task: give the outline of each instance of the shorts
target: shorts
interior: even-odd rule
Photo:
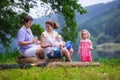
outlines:
[[[51,54],[53,53],[51,52],[47,54],[48,58],[62,58],[62,56],[59,48],[55,51],[54,52],[53,57]]]
[[[36,55],[37,47],[39,46],[35,45],[34,46],[26,50],[23,55],[27,57],[32,57],[33,56],[38,57]]]

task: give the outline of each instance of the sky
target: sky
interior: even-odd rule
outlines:
[[[112,1],[114,0],[79,0],[79,2],[77,3],[79,3],[84,7],[85,7],[97,4],[102,3],[107,3]]]
[[[39,2],[37,2],[38,4],[38,5],[35,9],[31,9],[30,12],[30,14],[28,15],[30,15],[34,18],[42,17],[44,13],[45,14],[47,14],[43,11],[47,9],[45,8],[43,8],[40,4],[39,0],[35,0]],[[93,5],[103,3],[107,3],[115,0],[78,0],[78,3],[82,5],[84,7],[90,6]],[[47,4],[46,6],[48,6]],[[38,14],[38,12],[39,12],[39,13]]]

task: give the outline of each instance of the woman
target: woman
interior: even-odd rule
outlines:
[[[59,34],[57,32],[52,29],[58,29],[59,28],[58,24],[54,21],[53,20],[49,20],[47,21],[46,22],[46,31],[43,32],[41,36],[41,47],[44,48],[44,52],[47,54],[48,58],[62,58],[60,57],[65,56],[66,57],[66,61],[72,62],[71,55],[71,53],[65,48],[61,48],[61,54],[60,52],[58,53],[59,52],[55,53],[54,54],[52,57],[50,55],[52,51],[53,48],[52,47],[55,41],[55,37]]]
[[[35,45],[38,41],[35,37],[34,39],[31,29],[33,18],[32,17],[28,15],[29,16],[25,16],[24,19],[24,24],[20,29],[18,32],[18,47],[19,51],[22,55],[26,57],[30,57],[34,56],[40,59],[44,59],[44,51],[41,47],[40,45]]]

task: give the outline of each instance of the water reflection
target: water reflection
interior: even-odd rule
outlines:
[[[102,51],[96,50],[95,49],[92,51],[93,61],[98,61],[102,58],[110,59],[115,58],[113,59],[118,58],[120,58],[120,50],[118,51],[114,51],[108,50],[106,51],[102,50],[104,51],[100,50]],[[79,54],[77,52],[73,54],[72,59],[74,61],[80,61]]]
[[[120,50],[118,51],[110,51],[112,50],[108,51],[100,51],[94,50],[93,53],[93,60],[95,61],[99,61],[99,59],[104,58],[109,59],[116,58],[120,58]]]

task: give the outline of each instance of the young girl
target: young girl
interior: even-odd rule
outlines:
[[[80,34],[81,39],[80,42],[79,49],[78,53],[80,54],[80,58],[82,62],[92,62],[92,52],[91,54],[92,47],[92,43],[90,39],[90,33],[86,30],[85,29],[81,31]]]

